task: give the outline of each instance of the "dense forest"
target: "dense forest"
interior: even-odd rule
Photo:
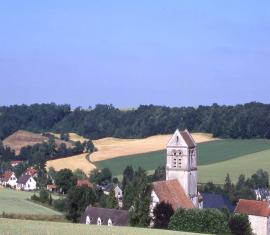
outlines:
[[[79,107],[74,110],[68,105],[44,104],[22,105],[4,106],[0,107],[0,139],[3,139],[19,129],[27,130],[37,132],[53,131],[58,132],[75,132],[91,139],[96,139],[109,136],[124,138],[128,138],[145,137],[158,134],[172,133],[176,128],[183,129],[187,128],[191,131],[196,132],[206,132],[213,133],[215,137],[236,138],[270,138],[270,105],[254,102],[241,105],[229,106],[214,104],[211,106],[187,107],[170,107],[150,105],[141,105],[136,109],[124,111],[116,108],[111,105],[97,105],[93,108],[83,109]]]

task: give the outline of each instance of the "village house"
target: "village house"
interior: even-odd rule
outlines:
[[[36,182],[34,178],[30,175],[23,175],[17,180],[17,184],[16,188],[19,190],[23,190],[28,191],[35,190],[36,188]]]
[[[110,226],[128,226],[129,218],[129,212],[126,210],[121,210],[104,208],[90,207],[91,206],[87,207],[83,215],[80,220],[80,223],[85,224],[105,225]]]
[[[13,188],[16,187],[17,181],[17,179],[15,173],[11,171],[7,171],[5,172],[4,172],[0,180],[1,184],[1,185],[5,186],[9,186]]]
[[[174,210],[181,208],[191,209],[192,208],[199,208],[199,203],[197,189],[197,157],[196,144],[191,135],[187,130],[183,131],[176,130],[174,134],[170,140],[167,145],[166,174],[166,180],[164,181],[153,182],[153,189],[151,194],[152,200],[150,207],[150,216],[153,216],[153,210],[157,204],[163,201],[171,204]]]
[[[47,188],[48,191],[52,192],[56,191],[57,188],[56,185],[52,184],[48,184],[46,188]]]
[[[122,190],[117,183],[117,185],[112,184],[108,184],[108,185],[104,187],[103,191],[105,195],[109,195],[112,190],[114,190],[115,196],[118,202],[119,207],[122,208],[123,204],[122,202],[123,194]]]
[[[86,186],[84,187],[94,188],[93,184],[88,181],[90,180],[85,179],[83,180],[77,180],[77,182],[76,186],[79,187]]]
[[[254,234],[259,235],[269,235],[270,233],[270,203],[267,201],[262,201],[250,200],[240,199],[236,207],[235,212],[236,213],[238,213],[247,214]]]
[[[14,161],[10,161],[10,163],[12,167],[15,167],[24,161],[20,160],[12,160]]]
[[[37,174],[37,170],[33,167],[28,167],[24,173],[24,175],[32,176],[33,177],[37,177],[38,175]]]

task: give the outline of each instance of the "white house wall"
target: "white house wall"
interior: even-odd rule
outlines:
[[[259,235],[269,235],[268,228],[268,219],[267,217],[263,217],[259,216],[249,215],[249,220],[251,224],[251,228],[252,228],[254,234]]]

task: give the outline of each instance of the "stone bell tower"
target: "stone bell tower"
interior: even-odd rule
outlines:
[[[167,145],[167,152],[166,175],[166,180],[177,179],[180,184],[184,190],[186,194],[192,201],[196,208],[198,205],[197,180],[197,161],[196,144],[194,140],[188,130],[180,131],[177,129]]]

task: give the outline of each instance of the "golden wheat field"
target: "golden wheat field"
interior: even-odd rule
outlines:
[[[84,153],[84,154],[77,155],[69,157],[63,158],[58,159],[54,160],[47,161],[47,165],[46,163],[47,168],[52,167],[56,170],[58,171],[62,169],[67,168],[73,171],[77,169],[81,169],[82,170],[87,174],[94,169],[95,169],[95,165],[90,163],[86,158],[88,157],[88,154]]]
[[[93,141],[95,146],[99,150],[91,155],[91,161],[94,162],[111,159],[118,157],[124,157],[124,156],[150,152],[164,149],[169,140],[172,135],[157,135],[142,139],[122,139],[109,137]],[[78,155],[60,159],[48,161],[47,164],[47,168],[53,167],[57,170],[67,168],[72,170],[81,169],[88,175],[91,170],[95,169],[95,165],[89,162],[86,158],[88,157],[86,153]],[[196,142],[198,143],[216,140],[216,138],[213,138],[211,134],[201,133],[193,133],[192,135]],[[70,133],[70,140],[77,141],[81,141],[88,140],[74,133]]]

